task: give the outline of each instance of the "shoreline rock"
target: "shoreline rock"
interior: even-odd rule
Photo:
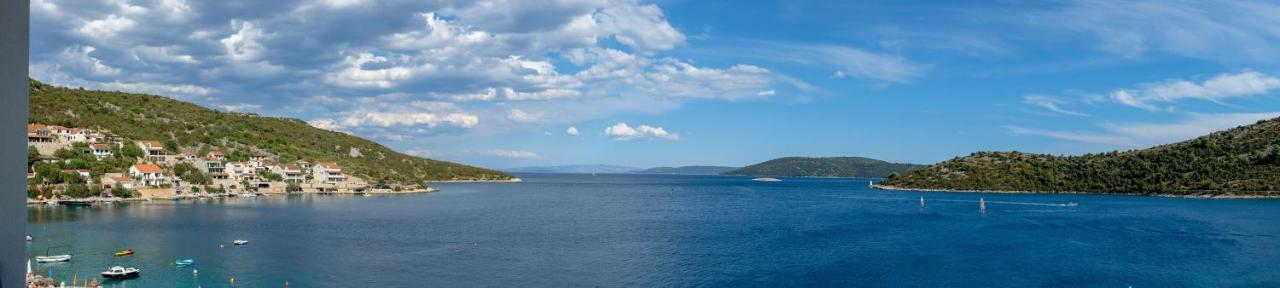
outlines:
[[[952,189],[924,188],[913,188],[874,184],[871,188],[879,190],[904,192],[908,191],[925,192],[973,193],[1012,194],[1054,194],[1077,195],[1127,196],[1142,196],[1172,198],[1205,199],[1280,199],[1280,195],[1241,195],[1226,193],[1228,194],[1174,194],[1162,193],[1150,194],[1128,193],[1115,193],[1093,192],[1075,191],[1071,192],[1057,191],[1029,191],[1007,190],[974,190]]]

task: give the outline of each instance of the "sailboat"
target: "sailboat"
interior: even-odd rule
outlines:
[[[925,200],[923,196],[921,194],[919,202],[921,207],[924,207],[925,205]]]
[[[979,201],[980,207],[979,206],[980,212],[985,212],[986,209],[985,202],[984,198],[981,198],[980,196],[980,203]]]

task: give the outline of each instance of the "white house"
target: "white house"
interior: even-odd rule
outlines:
[[[321,182],[334,184],[344,182],[346,177],[341,168],[337,163],[331,162],[321,162],[312,168],[313,172],[313,178]]]
[[[90,145],[90,152],[95,156],[100,159],[110,157],[111,155],[110,145],[105,143],[95,143]]]
[[[302,183],[305,179],[305,175],[297,164],[281,164],[279,165],[272,165],[267,168],[272,172],[280,175],[285,183]]]
[[[165,182],[165,179],[163,175],[163,171],[159,166],[152,164],[136,164],[129,168],[129,175],[139,182],[136,183],[148,186],[158,186]]]
[[[145,159],[150,161],[157,162],[161,162],[165,161],[166,152],[165,151],[162,143],[158,141],[137,141],[137,145],[144,151]]]

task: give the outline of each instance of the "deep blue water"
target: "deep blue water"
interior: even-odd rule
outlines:
[[[142,278],[112,283],[116,287],[226,287],[233,276],[238,287],[319,287],[629,286],[650,287],[722,286],[993,287],[1082,287],[1279,287],[1280,278],[1280,200],[1204,200],[1117,196],[972,194],[869,191],[865,179],[787,179],[778,183],[754,182],[745,177],[523,174],[524,183],[440,184],[441,193],[369,197],[311,196],[120,204],[85,208],[29,208],[30,256],[40,255],[50,246],[68,246],[76,258],[70,263],[35,265],[36,272],[62,278],[94,276],[114,263],[143,268]],[[134,256],[115,258],[108,253],[129,247],[138,251]],[[173,267],[176,258],[195,258],[195,267]],[[231,246],[232,239],[251,239],[249,246]],[[987,211],[980,214],[976,200],[985,196]],[[1076,201],[1077,207],[1052,206]],[[928,200],[922,209],[919,203],[921,194]]]

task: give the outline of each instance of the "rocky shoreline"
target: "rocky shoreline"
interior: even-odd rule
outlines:
[[[1110,195],[1133,196],[1145,196],[1175,198],[1206,199],[1280,199],[1280,194],[1274,195],[1255,195],[1221,194],[1176,194],[1160,193],[1154,194],[1120,193],[1080,192],[1046,191],[990,190],[973,190],[951,189],[925,188],[910,188],[876,184],[871,187],[878,190],[895,191],[938,192],[967,193],[1020,194],[1060,194],[1083,195]]]
[[[513,179],[501,180],[447,180],[425,181],[428,183],[519,183],[524,181],[520,178],[511,178]]]
[[[387,189],[380,189],[363,192],[345,192],[341,193],[335,192],[282,193],[190,193],[177,195],[169,197],[133,198],[99,197],[80,198],[70,199],[27,199],[27,205],[44,205],[52,203],[105,203],[128,202],[144,202],[160,200],[187,200],[204,199],[233,198],[244,197],[241,195],[254,195],[251,197],[283,196],[298,195],[390,195],[413,194],[431,193],[441,191],[430,187],[426,189],[395,191]]]

